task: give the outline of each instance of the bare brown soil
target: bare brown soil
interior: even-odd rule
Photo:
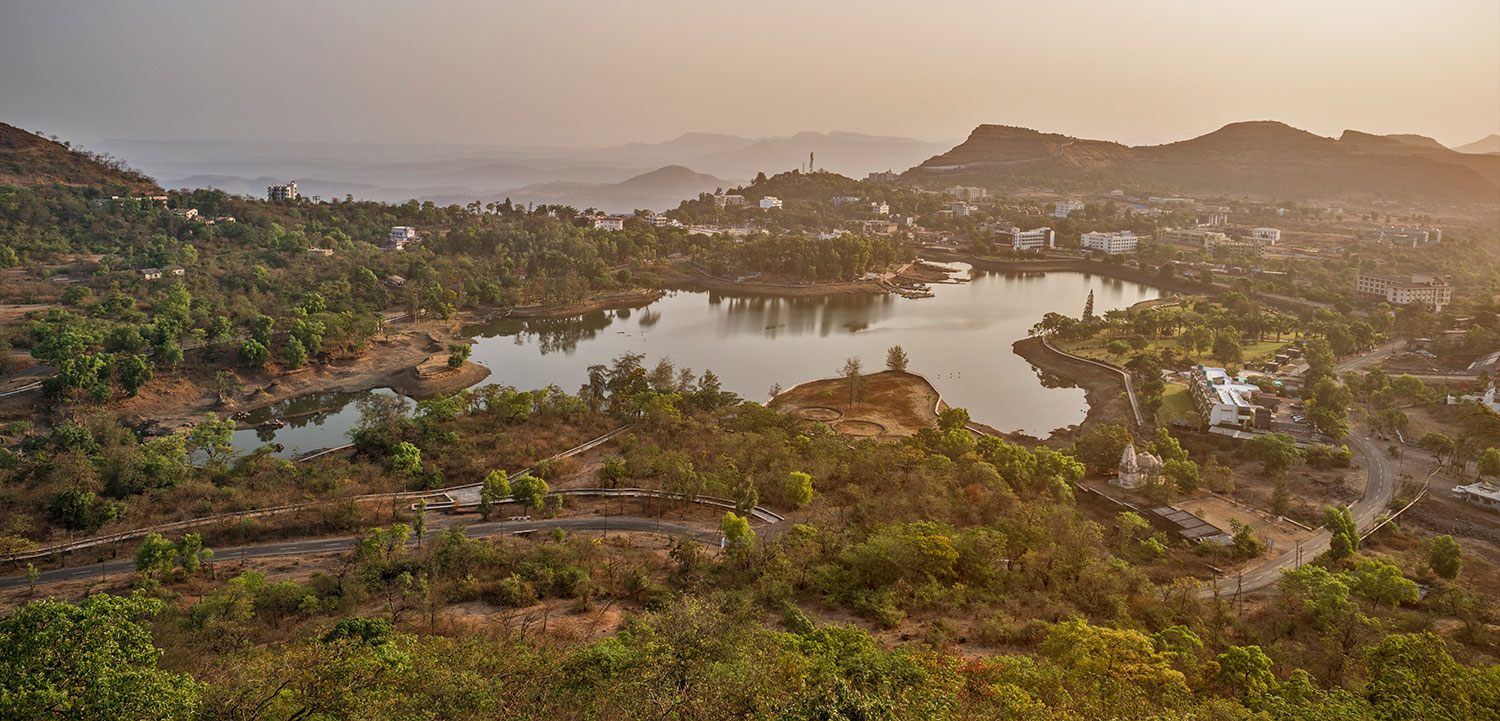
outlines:
[[[936,427],[936,408],[940,395],[925,379],[918,375],[896,371],[883,371],[863,376],[865,387],[864,397],[851,404],[848,381],[842,378],[816,380],[801,384],[785,391],[770,401],[770,408],[793,413],[809,420],[830,423],[835,430],[850,435],[879,438],[898,438],[912,435],[922,428]]]

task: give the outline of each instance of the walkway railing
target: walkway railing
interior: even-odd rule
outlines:
[[[1046,335],[1041,335],[1040,337],[1045,347],[1057,354],[1100,367],[1118,374],[1122,377],[1134,417],[1137,428],[1144,427],[1145,423],[1133,385],[1133,381],[1128,371],[1117,366],[1093,359],[1076,355],[1063,351],[1052,345]]]

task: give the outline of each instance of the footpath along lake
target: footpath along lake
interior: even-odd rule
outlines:
[[[911,358],[909,370],[926,375],[950,403],[966,407],[975,420],[1003,431],[1018,431],[1040,437],[1083,420],[1087,407],[1082,389],[1046,387],[1034,368],[1011,349],[1047,311],[1079,316],[1092,289],[1096,314],[1164,295],[1161,290],[1142,284],[1082,273],[992,273],[953,263],[967,283],[932,285],[935,297],[919,299],[869,294],[805,298],[736,297],[704,292],[676,292],[644,308],[600,311],[564,319],[506,319],[466,329],[478,341],[470,359],[493,370],[486,381],[526,390],[555,384],[572,393],[584,383],[588,365],[605,364],[626,351],[644,354],[647,368],[668,357],[680,368],[715,371],[726,389],[758,402],[766,399],[773,384],[785,386],[837,374],[846,357],[859,356],[867,372],[882,370],[888,347],[901,344]],[[233,443],[242,452],[273,441],[285,445],[282,456],[348,442],[347,431],[358,421],[357,394],[315,394],[294,399],[252,415],[253,421],[326,409],[322,414],[292,418],[281,429],[237,431]]]

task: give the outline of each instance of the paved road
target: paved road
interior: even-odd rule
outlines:
[[[1350,507],[1351,516],[1361,530],[1373,526],[1376,518],[1386,510],[1395,489],[1395,472],[1390,459],[1380,452],[1367,437],[1357,432],[1353,432],[1346,438],[1351,450],[1360,456],[1368,469],[1368,478],[1363,497]],[[1298,549],[1294,547],[1284,551],[1280,556],[1240,576],[1231,576],[1220,579],[1220,595],[1230,595],[1239,590],[1245,592],[1255,591],[1272,585],[1281,578],[1282,571],[1296,567],[1298,563]],[[1329,548],[1332,534],[1322,528],[1314,537],[1301,543],[1301,560],[1305,563]],[[1216,589],[1209,587],[1200,592],[1201,597],[1212,598]]]
[[[1394,340],[1379,346],[1370,352],[1352,357],[1335,365],[1335,371],[1340,373],[1353,370],[1362,370],[1388,358],[1395,353],[1397,349],[1403,347],[1404,341]]]
[[[571,531],[592,530],[651,533],[691,539],[709,545],[719,545],[721,536],[720,532],[698,529],[648,518],[632,517],[586,517],[528,521],[482,523],[465,527],[465,534],[475,538],[495,535],[542,532],[560,528]],[[214,562],[289,556],[301,556],[353,549],[358,541],[355,537],[340,537],[219,549],[215,549]],[[134,568],[132,559],[43,571],[38,578],[38,585],[132,572]],[[0,577],[0,590],[19,588],[28,585],[25,576]],[[430,539],[442,531],[432,530],[424,537]]]

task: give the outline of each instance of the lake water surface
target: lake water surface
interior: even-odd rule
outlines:
[[[763,402],[773,384],[790,385],[835,375],[848,357],[859,356],[867,372],[882,370],[887,348],[901,344],[911,359],[909,370],[928,377],[949,404],[968,408],[972,418],[1002,431],[1019,431],[1039,436],[1083,420],[1087,408],[1082,389],[1051,387],[1010,347],[1049,311],[1079,316],[1092,289],[1096,314],[1163,295],[1159,288],[1083,273],[990,273],[955,264],[970,283],[932,285],[935,297],[915,300],[887,295],[845,295],[816,298],[734,297],[704,292],[676,292],[644,308],[603,311],[557,320],[506,319],[467,329],[478,341],[470,359],[493,370],[485,381],[529,389],[555,384],[572,393],[584,383],[588,365],[605,364],[625,351],[645,354],[648,368],[664,357],[695,371],[714,370],[727,390]],[[281,455],[347,443],[346,432],[357,419],[356,394],[331,394],[301,397],[256,414],[256,419],[329,408],[321,415],[294,419],[278,431],[238,431],[234,443],[244,451],[274,440],[287,446]]]

